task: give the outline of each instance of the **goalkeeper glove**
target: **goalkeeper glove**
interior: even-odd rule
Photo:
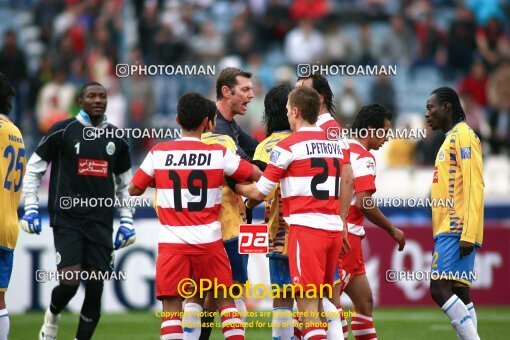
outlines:
[[[25,209],[25,213],[23,217],[19,221],[19,225],[21,229],[28,233],[33,234],[33,233],[40,234],[42,227],[41,221],[37,206],[27,206]]]
[[[117,232],[115,239],[114,245],[114,249],[117,250],[128,246],[134,243],[136,239],[136,235],[135,230],[132,225],[132,219],[125,217],[121,219],[121,224]]]

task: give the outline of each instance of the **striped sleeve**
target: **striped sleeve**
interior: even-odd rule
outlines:
[[[279,181],[280,179],[284,177],[286,171],[289,165],[292,161],[292,152],[288,149],[283,148],[277,145],[272,151],[270,158],[270,163],[266,168],[262,176],[257,183],[257,187],[260,192],[267,196],[273,189]]]
[[[376,190],[375,182],[376,170],[375,160],[370,157],[362,157],[352,161],[354,178],[354,189],[356,193],[367,191],[375,192]]]
[[[148,154],[138,170],[133,177],[132,183],[139,188],[145,190],[154,179],[154,154],[152,149]]]
[[[349,164],[351,163],[350,154],[350,146],[346,139],[342,137],[342,138],[339,139],[339,142],[341,145],[342,150],[343,154],[343,164]]]
[[[247,161],[243,159],[238,155],[234,153],[228,149],[226,149],[224,160],[224,170],[226,175],[231,177],[238,181],[243,181],[247,179],[251,174],[253,170],[253,166]]]
[[[483,203],[484,191],[483,168],[482,156],[480,140],[472,131],[466,129],[459,131],[459,136],[455,144],[457,161],[460,166],[462,173],[463,201],[463,223],[461,240],[474,243],[478,240],[481,243],[483,231],[483,215],[484,207]]]

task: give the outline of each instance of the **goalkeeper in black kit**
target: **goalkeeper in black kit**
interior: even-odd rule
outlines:
[[[100,83],[92,82],[82,86],[78,100],[81,110],[76,117],[56,123],[42,140],[29,160],[23,188],[25,199],[25,214],[20,221],[21,228],[26,232],[39,234],[42,229],[41,221],[38,210],[38,192],[42,178],[50,162],[52,166],[49,187],[48,207],[56,252],[56,263],[59,273],[60,283],[52,290],[50,305],[45,314],[44,322],[39,335],[39,340],[56,339],[61,311],[65,308],[77,291],[82,277],[88,277],[85,283],[85,296],[80,315],[76,339],[82,340],[91,338],[100,318],[101,302],[104,274],[113,271],[113,250],[127,246],[133,243],[136,237],[133,227],[133,210],[129,207],[120,207],[120,225],[113,243],[112,240],[115,206],[97,205],[97,202],[120,201],[125,202],[129,199],[128,188],[131,178],[131,161],[128,143],[125,139],[115,137],[116,127],[108,122],[105,115],[107,103],[107,91]],[[93,200],[96,204],[87,204]]]

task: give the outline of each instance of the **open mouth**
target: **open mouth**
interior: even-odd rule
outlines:
[[[247,106],[250,101],[246,101],[248,102],[243,102],[241,106],[241,110],[244,111],[248,110],[247,109]]]

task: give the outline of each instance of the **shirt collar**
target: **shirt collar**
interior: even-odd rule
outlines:
[[[363,148],[364,150],[368,151],[359,141],[353,138],[354,139],[349,139],[348,142],[349,143],[357,144]]]
[[[177,140],[186,141],[202,141],[198,138],[192,137],[182,137],[179,139]]]
[[[76,117],[76,118],[79,122],[86,126],[92,126],[92,123],[88,114],[87,114],[82,108]],[[95,127],[100,128],[101,128],[105,127],[108,122],[107,123],[107,118],[105,114],[103,120],[103,121]]]
[[[12,123],[14,122],[6,115],[2,113],[0,113],[0,118],[4,119]]]
[[[445,137],[446,136],[452,131],[453,131],[458,124],[463,123],[463,121],[459,122],[457,122],[449,131],[445,133]]]
[[[218,109],[216,111],[217,119],[223,120],[230,124],[234,124],[235,122],[234,118],[231,120],[230,121],[225,118]]]
[[[316,124],[318,126],[319,126],[326,122],[334,119],[330,113],[319,114]]]
[[[320,127],[316,127],[313,126],[309,127],[302,127],[297,130],[297,132],[306,131],[323,131]]]

